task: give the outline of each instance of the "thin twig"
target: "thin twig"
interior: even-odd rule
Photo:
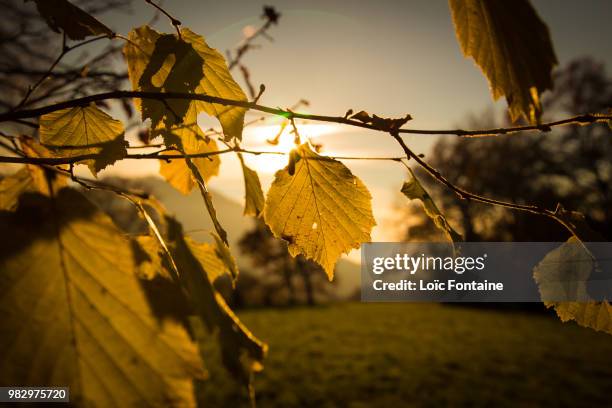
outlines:
[[[81,47],[92,43],[105,38],[111,38],[107,35],[103,35],[86,40],[71,46],[66,46],[66,35],[64,32],[62,39],[62,51],[49,67],[46,72],[41,75],[37,82],[36,82],[31,86],[28,87],[26,93],[22,99],[12,110],[16,110],[23,106],[27,103],[28,99],[32,94],[48,77],[64,57],[67,54],[72,51]]]
[[[465,190],[449,181],[437,170],[430,165],[418,155],[413,152],[406,144],[399,134],[395,132],[390,132],[391,136],[397,141],[406,155],[406,159],[413,159],[435,179],[452,191],[456,193],[459,198],[466,200],[471,200],[488,204],[531,213],[548,217],[559,223],[569,231],[573,236],[578,234],[573,227],[560,217],[552,210],[547,209],[534,205],[525,205],[493,199],[476,194]]]
[[[180,153],[172,154],[161,154],[169,150],[167,148],[150,153],[136,154],[127,154],[123,159],[142,160],[160,160],[167,161],[177,159],[184,159],[203,158],[232,153],[241,153],[255,155],[289,155],[285,152],[275,151],[261,151],[244,149],[236,147],[232,147],[222,150],[190,154],[184,154]],[[0,156],[0,163],[15,163],[56,166],[66,164],[72,164],[87,160],[99,158],[99,154],[87,154],[63,158],[59,157],[50,158],[44,157],[28,157]],[[403,157],[380,157],[338,156],[331,156],[323,155],[316,158],[308,158],[314,160],[355,160],[394,161],[401,161]]]
[[[236,56],[233,58],[228,54],[228,69],[231,70],[240,63],[241,59],[247,51],[253,48],[252,42],[259,36],[266,36],[268,39],[267,32],[273,24],[277,24],[280,17],[280,14],[273,7],[265,6],[264,9],[264,14],[262,17],[266,19],[265,23],[261,26],[249,37],[245,39],[243,43],[239,46],[235,52]]]
[[[164,9],[162,7],[155,3],[151,0],[145,0],[145,2],[151,5],[156,8],[156,9],[167,17],[175,28],[177,32],[179,40],[180,39],[182,39],[180,30],[181,22],[181,21],[177,19],[170,14]]]

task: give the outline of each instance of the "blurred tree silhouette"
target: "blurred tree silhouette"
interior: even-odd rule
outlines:
[[[58,63],[57,58],[63,52],[67,52],[75,43],[68,41],[62,41],[61,35],[50,40],[49,29],[45,20],[41,19],[33,1],[25,4],[23,0],[0,0],[0,79],[0,108],[11,109],[18,105],[29,108],[42,105],[60,97],[64,99],[71,99],[94,93],[120,89],[127,78],[126,70],[117,66],[112,59],[121,55],[121,44],[111,43],[92,55],[75,47],[72,55]],[[102,14],[114,11],[129,12],[131,0],[81,0],[72,2],[96,18]],[[40,80],[40,84],[31,95],[28,88]],[[124,110],[131,117],[132,109],[128,104],[123,103]],[[27,101],[23,96],[28,95]],[[56,69],[50,70],[54,65]]]
[[[275,239],[269,228],[262,220],[258,219],[254,228],[244,234],[239,243],[241,251],[251,257],[254,266],[262,268],[265,274],[271,274],[277,276],[281,276],[284,283],[284,287],[287,291],[287,303],[295,306],[302,294],[307,304],[311,306],[316,303],[317,295],[325,296],[330,285],[322,268],[317,264],[300,255],[294,258],[290,256],[285,241]],[[301,280],[301,285],[295,283],[297,279]],[[335,284],[338,279],[334,279]]]
[[[553,208],[560,202],[564,208],[582,212],[593,229],[612,240],[612,139],[609,127],[605,125],[567,127],[546,133],[502,135],[494,138],[444,138],[437,143],[429,159],[431,164],[455,184],[482,195],[523,204],[536,202],[546,208]],[[453,225],[462,230],[466,241],[559,241],[567,239],[568,232],[552,220],[530,214],[458,199],[421,170],[415,170]],[[612,105],[612,79],[607,75],[604,65],[589,58],[582,58],[571,62],[554,74],[555,88],[544,100],[545,112],[556,114],[577,114],[581,112],[606,112]],[[440,234],[418,206],[409,206],[408,213],[411,224],[405,228],[404,237],[408,240],[422,240],[441,239]],[[499,124],[493,111],[488,111],[483,114],[469,117],[465,124],[471,128],[495,127]]]

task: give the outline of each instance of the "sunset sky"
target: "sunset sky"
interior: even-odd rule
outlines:
[[[347,109],[363,110],[383,116],[398,117],[410,113],[414,119],[408,127],[421,128],[447,128],[456,126],[469,113],[477,113],[493,105],[485,78],[473,63],[462,56],[455,37],[447,2],[441,0],[356,2],[279,0],[267,2],[283,13],[280,23],[270,31],[275,41],[259,40],[262,48],[251,51],[243,60],[250,70],[255,86],[263,82],[267,89],[260,103],[271,106],[288,107],[304,97],[312,103],[301,111],[342,116]],[[549,26],[557,55],[561,65],[576,57],[590,55],[612,67],[611,25],[612,1],[554,1],[534,0],[534,4],[539,14]],[[245,27],[261,25],[261,2],[251,1],[166,1],[164,7],[187,27],[204,36],[209,44],[223,52],[236,47],[241,41]],[[395,156],[399,154],[397,145],[388,135],[333,125],[312,123],[301,127],[301,133],[324,145],[323,154],[353,156]],[[346,161],[347,165],[365,182],[374,197],[375,216],[381,225],[396,200],[405,172],[398,163]],[[220,176],[210,181],[211,188],[237,200],[243,197],[242,176],[235,158],[224,154]],[[119,32],[126,34],[131,27],[147,23],[154,12],[144,1],[135,3],[133,15],[104,15],[101,19]],[[273,122],[245,130],[244,147],[270,150],[264,140],[274,136],[277,129]],[[267,156],[246,158],[260,173],[265,190],[271,181],[274,171],[287,163],[283,157]],[[157,173],[158,163],[138,161],[118,164],[102,174],[142,175]],[[415,151],[427,154],[436,136],[406,136],[406,140]],[[394,239],[378,226],[374,231],[373,240]],[[156,24],[157,30],[171,32],[172,28],[163,17]],[[280,147],[291,148],[292,136],[287,133]],[[203,118],[202,126],[211,126],[213,121]],[[505,108],[505,100],[494,105],[499,109]],[[233,74],[241,82],[238,71]]]

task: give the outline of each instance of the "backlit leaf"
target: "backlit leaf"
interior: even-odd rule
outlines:
[[[32,190],[47,196],[51,195],[50,187],[58,190],[67,185],[67,177],[59,177],[58,173],[46,168],[37,165],[27,164],[26,167],[32,180]],[[27,136],[21,136],[19,140],[22,150],[26,156],[35,158],[40,157],[49,157],[53,156],[53,152],[40,144],[39,142],[32,138]],[[68,166],[60,166],[65,170]]]
[[[202,37],[185,28],[181,30],[181,40],[175,34],[161,34],[145,25],[131,31],[124,52],[128,66],[128,74],[134,90],[193,93],[204,94],[236,100],[247,101],[246,96],[229,72],[224,57],[217,51],[209,47]],[[246,108],[231,107],[199,101],[189,101],[174,99],[163,101],[150,100],[136,101],[145,119],[151,117],[154,129],[161,122],[171,126],[182,122],[189,123],[197,123],[197,114],[204,112],[211,116],[217,117],[222,127],[226,139],[241,138]]]
[[[238,155],[242,167],[245,189],[245,202],[244,215],[247,215],[257,217],[262,213],[265,201],[260,181],[257,173],[246,165],[241,154]]]
[[[0,180],[0,210],[7,211],[14,211],[17,207],[20,195],[26,192],[38,192],[44,195],[50,196],[49,189],[50,185],[58,189],[66,185],[66,178],[60,176],[56,173],[39,166],[29,164],[24,166],[19,170],[12,174],[6,176]],[[29,137],[23,136],[18,139],[22,150],[27,157],[49,157],[49,151],[33,139]]]
[[[158,274],[162,276],[173,276],[185,290],[196,316],[190,319],[190,326],[197,339],[201,338],[202,329],[206,328],[219,336],[219,343],[224,364],[240,381],[250,386],[253,372],[262,370],[263,359],[267,351],[267,345],[256,339],[234,314],[211,283],[229,268],[235,268],[228,265],[228,248],[226,255],[220,247],[225,244],[215,234],[216,248],[206,244],[200,244],[183,235],[182,227],[175,219],[164,214],[163,209],[157,208],[158,214],[165,220],[161,223],[168,228],[164,234],[159,230],[145,209],[141,206],[142,214],[149,225],[151,232],[157,241],[158,249],[150,259],[162,260],[161,265],[157,268],[165,268],[166,272]],[[229,256],[232,262],[233,257]]]
[[[183,285],[186,289],[198,315],[209,330],[218,333],[223,361],[227,369],[245,384],[250,384],[252,373],[263,368],[262,363],[267,351],[267,345],[256,338],[241,322],[228,306],[221,295],[215,290],[210,281],[210,274],[204,270],[206,262],[200,262],[184,237],[180,225],[173,219],[167,217],[168,233],[167,244]]]
[[[77,107],[64,109],[40,116],[40,140],[42,144],[50,148],[56,157],[71,157],[85,155],[95,155],[96,157],[84,161],[89,167],[94,175],[99,171],[118,160],[122,159],[126,154],[123,125],[120,121],[116,120],[92,104],[85,107]]]
[[[159,321],[149,306],[144,290],[136,276],[130,244],[106,216],[99,211],[74,189],[63,189],[52,198],[36,195],[24,196],[16,214],[0,214],[0,225],[3,231],[12,231],[2,241],[0,248],[0,311],[2,315],[0,326],[0,384],[69,386],[71,403],[90,406],[195,406],[192,378],[202,378],[204,373],[197,349],[180,323],[170,318]]]
[[[302,255],[320,264],[325,269],[330,281],[333,277],[335,263],[340,256],[370,239],[370,233],[375,223],[372,213],[370,193],[361,181],[341,162],[321,156],[311,150],[307,143],[297,147],[298,159],[295,164],[295,171],[291,175],[288,167],[277,172],[273,183],[268,192],[264,210],[265,221],[275,236],[288,241],[288,248],[292,256]]]
[[[215,242],[215,253],[218,258],[223,262],[225,268],[231,277],[234,283],[238,277],[238,273],[239,273],[237,264],[230,250],[228,245],[216,234],[212,233],[213,238]]]
[[[0,182],[0,210],[5,211],[13,211],[17,208],[19,196],[24,192],[32,189],[33,180],[32,179],[27,168],[23,167],[12,175],[5,176]]]
[[[205,137],[197,123],[192,125],[183,124],[174,126],[172,132],[160,132],[164,135],[165,145],[176,147],[178,151],[171,151],[165,152],[161,155],[169,155],[181,153],[190,154],[210,153],[219,150],[216,141]],[[197,183],[185,159],[172,159],[170,160],[160,160],[160,174],[175,188],[183,194],[188,194],[194,187]],[[195,158],[190,159],[199,171],[205,181],[207,181],[212,177],[218,175],[220,164],[220,160],[218,155],[212,155],[207,157]]]
[[[581,326],[612,334],[612,305],[608,302],[545,302],[546,307],[553,307],[561,321],[565,322],[573,320]]]
[[[73,40],[81,40],[89,36],[98,35],[104,35],[113,36],[113,31],[95,18],[78,7],[65,0],[34,0],[39,12],[52,30],[59,33],[63,31],[67,37]]]
[[[217,237],[216,245],[208,243],[199,243],[190,238],[186,237],[184,238],[194,256],[198,259],[211,282],[213,282],[219,277],[225,274],[230,275],[234,280],[237,275],[237,267],[230,253],[230,258],[233,262],[227,262],[221,258],[221,256],[218,252],[217,246],[220,244],[224,246],[224,244]]]
[[[432,219],[436,227],[443,231],[450,241],[457,242],[463,241],[463,237],[451,227],[446,218],[439,209],[429,194],[424,188],[416,176],[411,169],[408,169],[411,177],[409,181],[404,182],[401,191],[408,199],[412,200],[416,199],[421,201],[424,209],[428,217]]]
[[[471,56],[480,67],[488,80],[493,98],[506,97],[513,122],[523,116],[533,123],[538,121],[542,112],[540,96],[545,89],[552,89],[553,84],[551,72],[557,61],[547,27],[527,0],[502,1],[496,0],[449,0],[451,11],[456,33],[463,52],[467,56]]]
[[[149,235],[145,235],[136,237],[137,246],[135,258],[137,261],[139,273],[139,277],[150,280],[160,276],[166,279],[172,279],[163,263],[164,251],[156,237]],[[212,283],[219,277],[225,274],[232,276],[238,271],[236,270],[231,271],[217,252],[217,246],[209,243],[201,243],[185,236],[185,240],[194,256],[199,260]]]
[[[582,326],[612,334],[612,305],[607,301],[594,301],[588,296],[586,281],[594,269],[596,260],[586,247],[582,245],[578,239],[572,237],[560,247],[552,251],[534,268],[533,273],[546,307],[554,309],[560,319],[564,322],[572,320]],[[547,299],[554,299],[565,294],[580,301],[547,301]],[[567,285],[559,285],[560,282],[569,281]]]

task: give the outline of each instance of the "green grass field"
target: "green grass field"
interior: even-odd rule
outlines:
[[[270,350],[265,369],[255,379],[258,407],[390,407],[455,405],[468,406],[610,406],[612,398],[612,337],[568,323],[564,324],[552,316],[429,304],[341,304],[311,308],[245,311],[239,315],[255,334],[269,343]],[[212,359],[208,364],[211,378],[202,389],[207,406],[222,407],[246,406],[245,394]]]

